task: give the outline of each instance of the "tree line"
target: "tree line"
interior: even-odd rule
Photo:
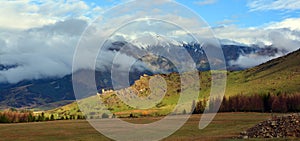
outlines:
[[[194,108],[193,113],[196,114],[203,113],[206,107],[208,107],[210,111],[213,111],[218,110],[218,112],[277,112],[281,113],[292,112],[300,112],[300,93],[298,94],[289,95],[287,94],[283,94],[275,95],[271,94],[257,95],[259,94],[251,95],[238,95],[227,97],[222,98],[224,99],[220,99],[216,98],[211,101],[207,102],[209,101],[206,99],[201,100],[194,104],[193,103]],[[221,103],[219,109],[215,109],[218,107],[217,103]]]
[[[39,114],[35,114],[31,111],[27,110],[19,110],[19,111],[15,109],[9,109],[2,112],[0,112],[0,123],[14,123],[31,122],[49,121],[58,120],[70,120],[81,119],[85,119],[85,117],[81,115],[72,115],[66,116],[56,117],[52,114],[48,116],[45,116],[45,114],[43,112]]]

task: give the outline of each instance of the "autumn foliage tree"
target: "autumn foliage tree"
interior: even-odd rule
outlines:
[[[209,104],[208,106],[210,110],[209,111],[228,112],[278,112],[282,113],[289,112],[300,112],[300,94],[286,95],[288,94],[270,95],[272,94],[260,95],[256,94],[254,95],[239,95],[228,97],[224,97],[221,101],[221,99],[216,98],[208,102],[207,100],[202,100],[198,101],[195,108],[193,112],[193,114],[197,114],[202,113],[205,109],[207,103]],[[218,103],[221,103],[219,109],[215,109],[218,108]]]
[[[0,112],[0,123],[12,123],[27,122],[31,122],[32,120],[32,113],[29,111],[17,111],[13,110],[9,109],[11,110],[5,110],[4,112]]]

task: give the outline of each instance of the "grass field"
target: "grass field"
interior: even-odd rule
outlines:
[[[55,121],[45,122],[31,123],[9,124],[0,124],[0,141],[16,141],[20,140],[25,141],[29,140],[32,141],[51,141],[55,140],[74,141],[94,141],[111,140],[104,136],[99,133],[88,124],[87,121],[81,120],[71,120],[67,121]],[[198,127],[200,115],[193,115],[184,126],[172,135],[167,138],[162,140],[168,141],[172,141],[176,140],[180,141],[189,140],[238,140],[233,138],[234,137],[238,136],[240,132],[249,128],[255,125],[261,121],[265,120],[271,117],[271,114],[259,113],[219,113],[208,127],[203,130],[199,130]],[[152,122],[158,119],[156,118],[138,118],[136,119],[123,119],[131,122],[139,124]],[[279,140],[285,140],[283,139],[276,139]],[[265,140],[264,138],[259,140]]]

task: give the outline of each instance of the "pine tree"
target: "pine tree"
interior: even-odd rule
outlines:
[[[53,113],[52,115],[51,113],[50,120],[55,120],[54,117]]]

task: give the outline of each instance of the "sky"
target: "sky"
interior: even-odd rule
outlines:
[[[121,8],[112,10],[119,11],[118,13],[102,15],[112,8],[128,2],[128,0],[49,0],[45,1],[31,0],[2,0],[0,4],[0,65],[7,66],[7,69],[0,70],[0,82],[16,83],[25,80],[53,77],[60,77],[71,73],[73,57],[78,41],[88,25],[90,25],[96,18],[108,20],[101,28],[108,31],[117,30],[111,26],[126,21],[133,14],[138,14],[148,17],[147,13],[156,12],[165,14],[157,16],[163,19],[165,18],[175,21],[180,25],[184,25],[188,28],[196,25],[195,20],[197,17],[186,14],[189,10],[184,11],[184,8],[173,9],[169,7],[164,8],[160,5],[162,0],[153,0],[150,2],[158,8],[147,9],[147,5],[139,4],[145,9],[140,9],[139,13],[129,12],[139,7],[125,6]],[[182,5],[191,10],[203,20],[210,28],[215,37],[223,43],[228,41],[245,45],[256,45],[263,47],[270,45],[277,48],[292,52],[300,47],[300,0],[188,0],[176,0],[177,3]],[[233,64],[251,64],[246,66],[250,67],[271,59],[275,57],[263,58],[252,55],[250,56],[243,56]],[[182,32],[176,29],[168,27],[158,27],[153,31],[158,31],[163,34],[175,36],[179,39],[183,39]],[[199,34],[203,35],[208,31],[204,31],[200,28],[190,28],[195,35]],[[118,35],[135,40],[137,36],[131,36],[123,34]],[[142,28],[134,30],[139,31],[145,30],[140,26],[138,26]],[[124,31],[129,33],[133,29],[129,29]],[[284,55],[277,53],[276,57]],[[102,30],[103,35],[106,31]]]
[[[190,1],[182,0],[176,0],[178,3],[186,6],[197,13],[206,21],[212,26],[227,25],[233,24],[242,27],[252,27],[263,26],[270,23],[275,22],[279,22],[289,18],[299,18],[300,10],[300,2],[297,0],[188,0]],[[91,5],[97,5],[108,8],[115,5],[126,2],[127,1],[107,0],[87,0],[86,2]]]
[[[180,4],[184,5],[199,14],[210,26],[232,25],[236,25],[243,28],[265,26],[269,24],[283,21],[287,19],[299,18],[300,10],[300,2],[297,0],[192,0],[188,1],[184,0],[175,0]],[[102,12],[109,9],[114,6],[126,3],[129,0],[86,0],[82,1],[78,0],[50,0],[49,2],[43,1],[31,0],[17,1],[12,0],[10,1],[1,1],[2,6],[1,11],[1,26],[15,27],[20,28],[28,28],[30,23],[31,26],[38,26],[56,22],[65,18],[95,18]],[[35,24],[31,23],[36,17],[39,21],[34,20]],[[20,23],[14,23],[19,20],[25,21]]]

